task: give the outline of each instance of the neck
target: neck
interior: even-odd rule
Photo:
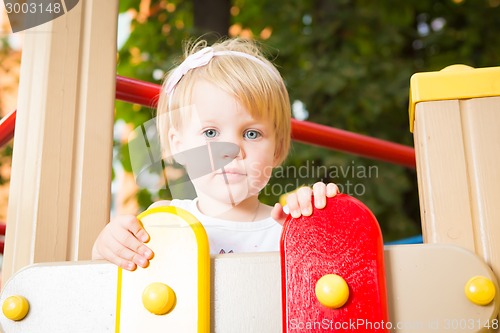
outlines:
[[[198,210],[205,215],[226,220],[241,222],[248,222],[256,220],[259,217],[260,203],[257,195],[249,197],[238,203],[234,204],[221,202],[208,196],[200,195],[198,197]]]

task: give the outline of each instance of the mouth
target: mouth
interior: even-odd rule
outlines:
[[[216,172],[216,174],[221,175],[236,175],[245,176],[246,174],[247,173],[238,169],[226,169],[222,168],[222,169]]]
[[[220,170],[218,170],[215,174],[216,176],[220,176],[220,179],[224,181],[226,183],[230,183],[230,184],[239,182],[245,179],[247,175],[246,172],[243,171],[239,169],[234,168],[230,168],[226,169],[224,168]]]
[[[217,172],[216,175],[220,175],[233,176],[246,176],[246,174],[241,172],[235,171],[225,171],[223,172]]]

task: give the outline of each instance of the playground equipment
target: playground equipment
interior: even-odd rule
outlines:
[[[140,218],[152,236],[151,245],[157,255],[148,269],[125,273],[112,264],[87,261],[59,263],[55,261],[84,259],[98,231],[107,222],[109,177],[110,149],[101,143],[111,134],[111,117],[103,119],[102,105],[111,105],[114,95],[114,52],[102,52],[99,44],[114,45],[113,32],[99,27],[110,24],[110,13],[116,13],[116,1],[100,2],[89,0],[48,25],[60,33],[40,38],[39,34],[28,35],[25,44],[14,166],[5,253],[4,277],[11,277],[2,290],[0,324],[5,332],[110,332],[165,331],[167,326],[177,332],[389,332],[467,332],[498,331],[499,296],[497,291],[500,262],[498,255],[500,211],[493,204],[500,198],[500,171],[497,167],[500,157],[500,68],[468,69],[416,74],[411,80],[410,126],[414,131],[425,244],[383,247],[376,220],[361,202],[344,195],[330,199],[324,211],[315,211],[311,218],[288,219],[284,228],[281,253],[216,255],[208,261],[208,251],[201,227],[183,212],[159,209],[145,213]],[[55,68],[65,61],[70,61],[60,72],[44,68]],[[27,169],[15,167],[23,163],[40,167]]]
[[[287,219],[283,234],[281,253],[215,255],[209,266],[208,242],[202,226],[187,212],[170,207],[155,208],[139,217],[152,237],[149,246],[157,253],[149,268],[133,272],[123,271],[112,264],[87,261],[32,265],[18,272],[4,288],[0,301],[4,308],[0,323],[5,332],[163,332],[167,327],[180,332],[359,332],[411,332],[454,331],[481,332],[486,327],[497,328],[498,299],[496,278],[491,270],[481,259],[465,249],[452,245],[414,245],[383,247],[377,221],[362,203],[345,194],[328,200],[327,209],[314,212],[314,218]]]

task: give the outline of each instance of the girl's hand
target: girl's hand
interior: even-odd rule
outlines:
[[[292,216],[292,217],[297,218],[301,216],[310,216],[313,210],[311,200],[311,195],[314,195],[314,208],[321,209],[326,206],[326,198],[334,197],[339,191],[337,185],[333,183],[326,184],[322,182],[318,182],[313,185],[312,189],[309,187],[301,187],[296,191],[289,194],[286,198],[287,205]],[[271,217],[281,224],[283,224],[287,216],[280,203],[276,203],[271,213]]]
[[[95,242],[92,251],[92,259],[104,259],[121,267],[130,271],[134,270],[139,266],[143,268],[149,266],[149,261],[153,256],[153,252],[143,243],[149,241],[149,236],[140,222],[135,216],[129,215],[122,215],[111,220],[101,232]]]

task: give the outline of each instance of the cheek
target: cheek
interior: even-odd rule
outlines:
[[[255,185],[262,183],[263,186],[265,186],[270,178],[272,174],[273,168],[273,158],[269,158],[261,159],[262,160],[255,161],[248,166],[247,165],[248,174],[253,181]]]
[[[201,136],[197,136],[193,135],[189,137],[186,137],[183,141],[181,146],[183,151],[194,149],[199,147],[206,146],[207,142]]]
[[[262,177],[268,180],[271,178],[274,166],[273,165],[273,160],[271,160],[267,161],[266,165],[262,171]]]

